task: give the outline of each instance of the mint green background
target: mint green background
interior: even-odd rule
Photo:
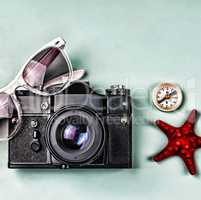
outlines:
[[[181,199],[185,200],[194,198],[199,199],[201,192],[200,175],[193,177],[187,174],[182,162],[179,158],[171,158],[158,165],[147,158],[159,151],[165,144],[167,139],[159,130],[150,123],[159,118],[179,126],[184,120],[192,108],[196,108],[201,111],[200,79],[201,67],[201,1],[177,0],[173,1],[167,0],[140,0],[115,0],[90,0],[80,1],[76,0],[50,1],[10,0],[4,1],[0,0],[0,86],[4,86],[11,81],[28,57],[45,43],[57,36],[61,36],[66,39],[69,52],[73,65],[88,70],[87,78],[95,88],[105,88],[114,83],[123,83],[132,89],[134,113],[135,120],[133,129],[134,143],[134,170],[68,170],[64,171],[58,170],[7,170],[7,143],[0,143],[0,199],[8,200],[15,199],[24,199],[51,200],[56,199],[91,200],[95,199],[100,200],[112,199],[119,200],[135,199],[140,200],[158,200]],[[176,112],[168,114],[157,111],[150,103],[150,92],[153,86],[159,81],[167,81],[179,83],[185,91],[185,104]],[[198,170],[201,174],[201,151],[197,150],[196,157]],[[195,130],[201,134],[201,119],[199,119]]]

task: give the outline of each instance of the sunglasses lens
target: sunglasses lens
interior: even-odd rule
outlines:
[[[23,77],[26,83],[31,87],[47,93],[56,93],[62,90],[66,84],[67,84],[71,77],[70,76],[72,72],[71,69],[71,65],[59,48],[54,47],[50,47],[50,48],[45,49],[32,58],[28,64],[26,66],[23,72]]]
[[[19,126],[19,118],[20,118],[16,107],[10,95],[9,95],[5,93],[0,93],[0,130],[0,140],[5,140],[13,138],[16,132],[16,130]]]

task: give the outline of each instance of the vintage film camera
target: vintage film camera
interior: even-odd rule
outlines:
[[[9,160],[8,164],[9,168],[132,168],[132,112],[130,91],[123,86],[117,85],[107,89],[105,95],[98,93],[91,89],[88,82],[78,82],[74,82],[64,91],[60,94],[53,96],[47,97],[36,95],[26,90],[17,90],[16,94],[22,107],[22,125],[16,136],[9,141]],[[8,128],[12,128],[11,121]]]

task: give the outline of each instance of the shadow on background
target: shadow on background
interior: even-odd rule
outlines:
[[[143,88],[135,90],[132,94],[133,102],[133,125],[132,129],[133,133],[133,137],[132,141],[133,145],[133,158],[134,168],[140,168],[141,162],[142,150],[143,147],[141,146],[143,138],[142,137],[142,130],[144,127],[144,126],[148,125],[146,118],[149,105],[149,95],[146,89],[144,88]]]

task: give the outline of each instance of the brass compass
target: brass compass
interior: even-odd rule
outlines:
[[[172,83],[161,83],[154,88],[152,97],[153,103],[156,107],[158,109],[165,112],[169,112],[174,111],[180,107],[182,103],[183,99],[183,96],[181,88],[177,85]]]

